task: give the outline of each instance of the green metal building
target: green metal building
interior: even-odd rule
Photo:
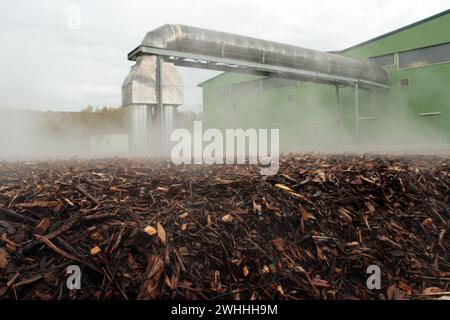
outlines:
[[[366,146],[370,149],[383,148],[417,148],[417,146],[441,146],[446,149],[450,143],[450,9],[439,14],[347,49],[334,53],[362,60],[368,59],[386,69],[389,74],[389,89],[377,88],[359,91],[360,103],[359,111],[355,111],[355,87],[343,87],[338,89],[331,85],[302,82],[283,79],[269,78],[246,74],[224,73],[201,84],[203,89],[204,119],[204,127],[224,128],[279,128],[282,152],[303,149],[335,151],[347,146]]]

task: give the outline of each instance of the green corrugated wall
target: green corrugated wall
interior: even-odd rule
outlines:
[[[218,96],[218,88],[259,79],[257,76],[227,73],[203,83],[204,107],[204,122],[207,127],[224,128],[279,128],[284,151],[294,150],[299,147],[304,149],[321,147],[325,149],[354,143],[353,137],[355,120],[353,88],[340,88],[342,126],[338,128],[336,120],[336,103],[334,86],[303,83],[289,87],[263,91],[254,91],[236,96]],[[450,144],[450,62],[427,66],[400,70],[397,65],[386,67],[389,73],[389,90],[376,89],[371,92],[360,90],[360,134],[359,143],[374,146],[389,144],[394,145]],[[341,52],[345,56],[361,59],[444,43],[450,42],[450,13],[413,27]],[[403,77],[409,79],[410,86],[405,88],[400,87],[400,81]],[[421,116],[417,114],[440,112],[439,116]]]

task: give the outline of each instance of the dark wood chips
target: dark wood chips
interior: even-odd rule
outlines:
[[[271,177],[260,177],[259,168],[251,166],[175,166],[170,163],[119,159],[107,160],[0,163],[0,299],[321,299],[431,299],[448,297],[450,289],[450,256],[449,252],[450,168],[448,157],[431,157],[321,156],[306,155],[284,157],[279,174]],[[82,269],[81,290],[69,290],[66,286],[68,265],[77,265]],[[380,290],[368,290],[366,268],[378,264],[382,273]]]

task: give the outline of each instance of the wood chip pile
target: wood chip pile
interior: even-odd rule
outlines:
[[[259,168],[252,166],[175,166],[168,162],[113,159],[107,160],[0,163],[0,299],[329,299],[432,299],[449,297],[450,281],[449,225],[450,217],[450,162],[448,157],[402,157],[301,155],[283,158],[278,175],[265,177],[259,175]],[[367,268],[374,265],[381,269],[381,289],[371,291],[367,286]],[[80,290],[69,290],[66,285],[72,274],[66,269],[74,264],[81,269]]]

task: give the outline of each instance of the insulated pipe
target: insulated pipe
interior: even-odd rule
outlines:
[[[151,156],[156,157],[167,156],[171,133],[174,128],[174,120],[176,112],[176,107],[183,104],[183,84],[181,76],[172,63],[164,62],[162,57],[158,56],[144,55],[140,55],[131,69],[129,74],[125,80],[122,87],[122,105],[128,109],[129,129],[129,150],[132,155],[139,156]]]
[[[176,24],[175,25],[168,24],[147,33],[141,45],[147,47],[217,57],[284,67],[294,68],[337,76],[347,77],[382,84],[386,84],[388,80],[388,74],[385,70],[369,62],[348,58],[343,56],[270,41],[232,34]]]
[[[129,148],[133,155],[138,156],[142,156],[147,155],[152,148],[152,142],[151,138],[154,134],[155,129],[154,126],[154,107],[147,105],[132,105],[127,107],[128,118],[129,124],[129,131],[128,135],[129,141]]]
[[[173,109],[168,110],[169,115],[164,112],[164,106],[175,106],[183,104],[182,80],[174,66],[183,59],[191,59],[197,67],[210,68],[210,63],[197,64],[202,59],[221,64],[225,63],[241,65],[256,72],[269,70],[289,74],[299,74],[307,80],[327,79],[333,83],[352,83],[355,87],[355,135],[357,140],[359,135],[359,82],[371,85],[384,86],[388,80],[387,71],[371,63],[353,59],[334,54],[263,40],[221,32],[180,25],[165,25],[147,34],[139,47],[130,54],[129,58],[136,61],[122,87],[123,105],[131,107],[131,120],[139,129],[132,127],[130,135],[132,149],[146,149],[163,151],[165,147],[164,136],[168,133],[164,126],[168,126],[164,118],[170,115]],[[141,135],[152,131],[153,141],[159,141],[159,147],[151,147]],[[163,55],[170,58],[168,62],[163,62]],[[154,119],[151,124],[145,120]]]

